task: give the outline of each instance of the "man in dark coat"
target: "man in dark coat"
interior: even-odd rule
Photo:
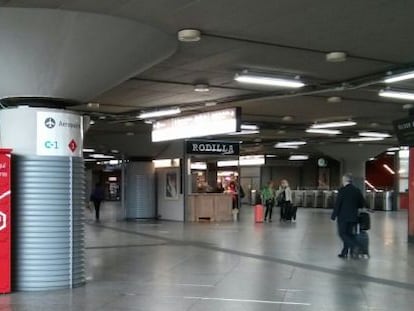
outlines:
[[[337,219],[338,233],[344,245],[342,250],[338,257],[345,258],[348,256],[348,250],[351,250],[351,256],[357,256],[359,246],[355,236],[355,230],[358,219],[358,210],[364,207],[365,201],[361,191],[352,184],[352,174],[347,174],[342,177],[343,186],[339,191],[333,212],[331,217],[332,221]]]

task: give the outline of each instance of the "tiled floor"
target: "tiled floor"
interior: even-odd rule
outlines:
[[[17,293],[0,297],[0,310],[136,310],[153,311],[157,310],[228,311],[301,310],[305,311],[378,310],[414,310],[414,245],[406,244],[406,212],[377,212],[372,215],[373,228],[370,232],[372,258],[368,260],[341,260],[336,257],[340,247],[335,225],[329,219],[329,210],[299,209],[297,224],[281,224],[276,221],[270,224],[254,224],[250,207],[243,207],[240,223],[212,224],[187,224],[171,222],[116,222],[116,205],[107,203],[103,206],[103,220],[99,225],[89,220],[87,224],[87,284],[83,287],[70,290],[36,293]]]

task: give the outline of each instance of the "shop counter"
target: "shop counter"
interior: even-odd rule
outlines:
[[[232,196],[228,194],[216,193],[196,193],[188,195],[188,201],[187,212],[186,216],[187,221],[198,222],[198,221],[207,220],[214,222],[221,222],[232,221],[233,217],[232,212]]]

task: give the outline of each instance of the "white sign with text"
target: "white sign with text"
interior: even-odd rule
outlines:
[[[76,114],[64,112],[51,112],[39,111],[37,114],[37,155],[52,156],[64,156],[81,157],[82,155],[83,141],[83,123],[82,116]]]

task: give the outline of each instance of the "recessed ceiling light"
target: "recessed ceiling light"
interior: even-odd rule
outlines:
[[[391,147],[386,150],[388,151],[398,151],[401,149],[398,147]]]
[[[179,31],[178,30],[177,37],[178,35],[178,40],[182,42],[196,42],[201,40],[201,33],[199,30],[195,29],[183,29]]]
[[[353,126],[357,124],[356,122],[352,121],[339,121],[337,122],[319,123],[314,124],[310,127],[313,129],[329,128],[344,127]]]
[[[87,107],[90,108],[98,109],[100,106],[100,104],[98,103],[91,102],[87,104]]]
[[[347,60],[347,54],[344,52],[338,51],[334,51],[336,52],[331,52],[326,54],[326,61],[329,62],[337,63],[338,62],[343,62]]]
[[[119,153],[119,150],[114,149],[110,151],[112,152],[110,153]]]
[[[292,121],[294,118],[295,117],[291,116],[287,115],[289,116],[284,116],[282,119],[283,121],[288,122]]]
[[[252,124],[242,124],[241,127],[242,130],[257,130],[260,128],[256,125]]]
[[[359,136],[366,137],[379,137],[386,138],[391,137],[391,135],[387,133],[375,132],[361,132],[360,131]]]
[[[127,132],[126,135],[129,136],[134,136],[135,135],[134,132]]]
[[[206,102],[205,105],[206,107],[210,107],[218,105],[217,104],[217,102],[213,101],[208,101],[210,102]]]
[[[91,119],[89,123],[90,125],[94,125],[96,122],[95,121]]]
[[[209,92],[210,90],[209,86],[206,84],[198,84],[194,86],[194,91],[197,92]]]
[[[279,77],[267,75],[254,74],[248,72],[244,72],[240,74],[236,74],[234,79],[238,82],[252,84],[268,86],[282,87],[291,88],[299,88],[305,86],[305,84],[299,80],[295,79],[290,79]]]
[[[151,125],[155,122],[152,120],[145,120],[144,123],[146,124],[150,124]]]
[[[105,120],[107,117],[104,115],[100,115],[102,116],[99,116],[100,121],[101,120]]]
[[[338,96],[332,96],[327,98],[327,102],[332,103],[340,103],[342,100],[342,98]]]
[[[273,154],[272,154],[268,154],[267,153],[266,158],[275,158],[278,156]]]
[[[409,110],[413,108],[414,108],[414,105],[412,104],[404,104],[402,108],[405,110]]]
[[[286,131],[284,130],[279,130],[278,129],[277,134],[281,135],[286,134]]]
[[[334,135],[338,135],[342,134],[342,131],[338,130],[329,129],[325,129],[309,128],[310,129],[306,129],[306,133],[319,134]]]
[[[134,123],[129,121],[127,122],[126,122],[123,124],[127,127],[131,127],[134,126]]]
[[[373,127],[377,127],[380,125],[376,122],[373,122],[369,124],[371,125],[369,126]]]
[[[95,149],[89,148],[84,148],[82,151],[85,153],[91,153],[95,152]]]
[[[410,92],[406,92],[389,90],[382,90],[379,92],[379,96],[383,97],[399,99],[405,100],[409,100],[413,101],[414,99],[414,93]]]

